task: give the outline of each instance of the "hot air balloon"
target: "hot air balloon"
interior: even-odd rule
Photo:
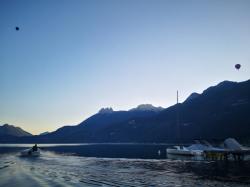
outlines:
[[[15,30],[18,31],[19,31],[19,27],[15,27]]]
[[[236,64],[235,67],[238,71],[241,67],[241,65],[240,64]]]

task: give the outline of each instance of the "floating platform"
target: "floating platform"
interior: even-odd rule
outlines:
[[[248,150],[204,150],[203,154],[205,159],[212,160],[229,160],[229,158],[231,158],[236,161],[239,161],[244,160],[245,156],[250,155],[250,149],[246,149]]]

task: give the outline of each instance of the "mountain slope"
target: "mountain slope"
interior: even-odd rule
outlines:
[[[152,116],[134,116],[115,123],[110,123],[106,121],[108,125],[104,126],[98,131],[96,131],[94,126],[90,125],[88,131],[84,130],[74,133],[74,138],[78,137],[84,142],[173,142],[180,141],[185,142],[200,138],[212,140],[217,139],[223,139],[228,137],[243,138],[249,137],[250,131],[250,80],[239,83],[225,81],[215,86],[206,89],[203,93],[192,98],[183,103],[170,107]],[[179,124],[178,127],[176,121],[177,109],[179,114]]]
[[[5,124],[1,126],[0,127],[0,136],[11,136],[18,137],[27,136],[31,136],[33,135],[29,133],[18,127],[13,126],[11,125]]]
[[[76,126],[66,126],[46,135],[29,137],[23,137],[19,138],[18,142],[44,142],[57,143],[62,142],[66,143],[81,142],[142,142],[190,142],[194,139],[221,140],[228,137],[241,138],[249,138],[250,130],[250,80],[238,83],[227,81],[223,82],[204,90],[202,94],[194,94],[182,103],[174,105],[164,110],[151,110],[150,106],[136,107],[143,110],[118,111],[114,111],[110,108],[100,110],[100,112],[90,117]],[[179,117],[177,121],[177,113]],[[149,110],[144,110],[148,108]]]
[[[180,125],[180,134],[182,141],[198,138],[210,139],[223,139],[228,137],[243,138],[249,137],[250,131],[250,80],[239,83],[225,81],[213,87],[207,89],[202,94],[195,98],[178,105]],[[177,133],[177,129],[173,112],[177,110],[177,104],[171,109],[167,109],[155,119],[164,123],[166,132],[169,132],[167,136],[169,140],[177,140],[177,136],[171,133],[170,129],[174,129]]]
[[[43,136],[38,136],[36,137],[37,141],[54,142],[97,142],[102,141],[101,135],[100,137],[99,135],[103,130],[108,128],[110,126],[122,123],[125,121],[130,120],[134,118],[149,118],[157,114],[158,114],[158,112],[150,110],[146,110],[124,111],[111,111],[109,108],[105,113],[103,108],[98,113],[90,117],[78,125],[76,126],[65,126],[53,132]]]

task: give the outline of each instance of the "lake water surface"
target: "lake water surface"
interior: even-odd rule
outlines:
[[[250,165],[249,161],[239,162],[220,162],[196,160],[192,160],[187,158],[177,159],[173,159],[167,158],[164,151],[169,145],[163,144],[73,144],[69,145],[55,144],[37,145],[42,147],[41,156],[36,158],[20,157],[19,151],[32,146],[28,144],[0,144],[0,186],[82,186],[111,186],[138,187],[143,186],[147,187],[154,186],[164,187],[169,186],[242,186],[250,186]]]

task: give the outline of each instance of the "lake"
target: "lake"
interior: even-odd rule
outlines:
[[[250,186],[250,161],[238,162],[208,161],[185,158],[167,158],[165,150],[170,145],[166,144],[39,144],[38,146],[42,148],[41,156],[36,158],[20,157],[18,152],[33,145],[28,144],[0,144],[0,186],[68,186],[121,186],[136,187],[145,186],[143,187],[156,186],[162,187],[171,186],[229,186]]]

